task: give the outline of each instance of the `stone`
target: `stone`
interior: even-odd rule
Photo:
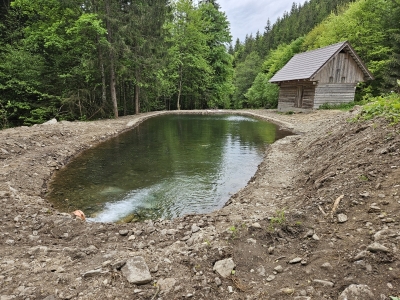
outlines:
[[[315,233],[312,237],[313,240],[319,241],[320,239],[318,235],[316,234]]]
[[[231,257],[227,259],[221,260],[216,262],[213,268],[213,271],[215,271],[221,276],[225,278],[229,277],[235,267],[235,264]]]
[[[354,258],[355,261],[362,260],[367,257],[368,252],[366,250],[362,250],[364,251],[359,252]]]
[[[289,264],[296,264],[301,262],[302,260],[303,259],[298,257],[296,258],[295,258],[289,261]]]
[[[200,227],[195,224],[193,224],[191,228],[192,233],[196,233],[196,232],[200,231]]]
[[[134,235],[130,235],[128,239],[128,241],[131,241],[136,239],[136,236]]]
[[[367,247],[367,250],[371,252],[390,252],[390,250],[386,247],[376,242],[372,244]]]
[[[264,266],[259,266],[261,267],[257,268],[257,272],[259,276],[265,276],[265,270]]]
[[[338,214],[337,219],[338,217],[338,222],[340,223],[344,223],[348,221],[348,219],[347,215],[346,215],[342,213],[340,214]]]
[[[217,286],[221,286],[222,284],[222,282],[220,278],[218,277],[217,276],[214,280]]]
[[[124,267],[121,269],[124,276],[127,278],[128,282],[139,285],[145,284],[150,282],[152,279],[149,269],[143,257],[138,256],[128,259]]]
[[[374,205],[371,205],[369,208],[368,213],[377,213],[381,211],[381,210],[378,206]]]
[[[293,300],[311,300],[311,297],[303,296],[298,296],[293,298],[295,299]]]
[[[284,270],[282,266],[280,265],[279,265],[275,267],[274,270],[275,271],[278,273],[282,273]]]
[[[262,228],[260,224],[256,222],[257,223],[254,223],[250,226],[253,228],[257,229],[261,229]]]
[[[314,231],[315,230],[311,229],[307,231],[306,236],[307,237],[312,237],[314,235]]]
[[[333,269],[332,265],[328,262],[327,262],[321,265],[321,267],[322,269],[331,270]]]
[[[313,282],[326,287],[333,287],[334,285],[334,283],[330,281],[324,280],[314,279]]]
[[[375,242],[386,238],[389,237],[395,238],[398,235],[396,231],[389,229],[384,229],[380,231],[379,231],[374,234],[373,238]]]
[[[229,293],[233,293],[233,287],[232,286],[228,286],[228,291]]]
[[[127,236],[129,232],[129,230],[124,229],[126,230],[121,230],[119,231],[119,235],[123,236]]]
[[[266,280],[268,282],[274,281],[273,280],[277,277],[275,275],[269,275]]]
[[[93,277],[99,275],[103,273],[103,270],[101,269],[94,269],[96,270],[91,270],[84,273],[82,275],[83,278],[88,278]]]
[[[268,252],[269,254],[273,254],[275,249],[276,248],[272,246],[268,248]]]
[[[170,235],[174,235],[179,231],[174,229],[170,229],[166,231],[166,234]]]
[[[343,291],[339,297],[338,300],[375,300],[374,295],[370,289],[367,285],[360,285],[352,284]]]
[[[159,279],[157,282],[157,283],[159,286],[161,291],[163,291],[167,293],[170,292],[175,285],[176,284],[176,280],[173,278],[166,278],[164,279]]]
[[[283,288],[279,290],[279,293],[287,295],[290,295],[294,293],[295,291],[294,289],[290,288]]]
[[[42,124],[43,125],[52,125],[57,124],[57,120],[54,118]]]

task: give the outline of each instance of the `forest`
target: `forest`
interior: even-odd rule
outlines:
[[[273,108],[277,105],[278,87],[267,82],[294,54],[346,40],[350,42],[376,78],[373,82],[359,85],[356,101],[364,101],[383,95],[399,92],[400,66],[400,0],[309,0],[302,5],[293,3],[291,10],[284,13],[273,25],[267,18],[264,32],[246,36],[244,41],[237,40],[233,45],[228,19],[216,0],[139,0],[134,2],[123,0],[0,0],[0,128],[43,123],[52,118],[60,120],[92,120],[159,110],[232,108]]]

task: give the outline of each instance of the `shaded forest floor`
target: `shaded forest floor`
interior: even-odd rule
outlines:
[[[400,238],[400,126],[390,126],[384,119],[358,123],[347,122],[358,112],[318,111],[307,114],[284,115],[268,110],[238,111],[272,120],[298,134],[280,140],[267,148],[265,159],[247,186],[234,195],[223,209],[207,215],[187,216],[172,220],[161,220],[127,224],[113,224],[85,223],[67,213],[59,213],[43,198],[51,175],[82,151],[135,126],[145,119],[161,113],[152,113],[94,122],[61,122],[56,124],[0,130],[0,201],[2,212],[0,219],[0,299],[250,299],[364,299],[390,299],[389,296],[400,296],[400,256],[398,247]],[[126,267],[133,257],[142,257],[151,274],[151,281],[143,285],[128,283]],[[212,270],[216,261],[232,258],[235,265],[234,275],[223,277]],[[349,294],[349,285],[360,295]]]

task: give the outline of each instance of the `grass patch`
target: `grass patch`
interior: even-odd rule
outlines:
[[[359,115],[354,120],[369,120],[378,117],[382,117],[389,121],[393,125],[399,123],[400,119],[400,95],[396,93],[390,93],[392,94],[382,96],[374,97],[369,99],[371,102],[363,106],[363,109]]]
[[[318,108],[321,110],[336,110],[347,111],[351,110],[354,106],[362,104],[363,103],[352,102],[347,103],[333,104],[325,103]]]

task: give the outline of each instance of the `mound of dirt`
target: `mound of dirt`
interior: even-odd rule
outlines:
[[[318,111],[307,114],[283,115],[271,110],[234,111],[271,120],[298,133],[280,140],[267,148],[264,160],[247,186],[234,195],[223,209],[206,215],[192,215],[170,220],[157,220],[126,224],[94,223],[84,222],[69,213],[56,212],[44,197],[51,176],[82,151],[135,126],[146,119],[166,112],[151,113],[95,122],[61,122],[53,124],[16,128],[0,131],[0,201],[2,209],[0,222],[0,299],[298,299],[389,299],[400,294],[400,260],[398,247],[400,239],[400,126],[390,126],[384,119],[352,124],[348,120],[358,112]],[[220,113],[211,110],[194,113]]]

